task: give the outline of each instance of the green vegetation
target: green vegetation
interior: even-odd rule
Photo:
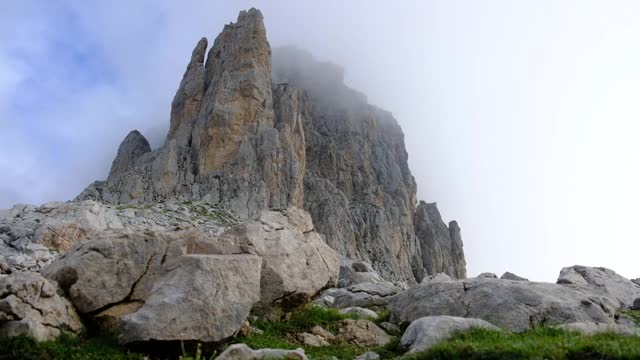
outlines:
[[[432,360],[451,359],[503,360],[522,359],[585,360],[595,359],[604,360],[615,360],[640,359],[640,338],[609,334],[601,334],[589,337],[575,332],[570,332],[549,328],[539,328],[524,333],[518,334],[477,329],[458,335],[451,339],[435,346],[426,352],[407,357],[408,360],[434,359]]]
[[[639,326],[640,326],[640,310],[626,310],[628,311],[624,311],[623,313],[628,316]]]
[[[640,338],[609,334],[603,334],[592,336],[550,328],[539,328],[522,334],[517,334],[476,329],[456,336],[435,346],[428,351],[402,358],[409,360],[475,359],[480,360],[541,359],[564,360],[615,360],[640,359]],[[327,359],[334,357],[341,359],[352,359],[367,351],[375,351],[384,359],[399,359],[404,352],[397,337],[392,342],[383,347],[368,349],[339,342],[323,347],[313,347],[303,346],[296,340],[295,335],[304,332],[310,332],[313,327],[318,325],[336,334],[339,321],[355,316],[342,314],[336,310],[308,306],[292,312],[287,320],[279,321],[257,320],[253,325],[264,332],[234,339],[232,343],[245,343],[253,349],[266,348],[295,349],[302,346],[310,359]],[[145,358],[142,354],[134,353],[106,339],[84,338],[78,339],[63,337],[56,341],[38,343],[27,337],[15,337],[13,338],[0,338],[0,359],[49,360],[63,359],[78,360],[104,359],[109,360],[141,360]],[[199,345],[195,351],[189,352],[182,349],[182,360],[207,360],[215,358],[224,348],[219,349],[216,353],[201,351]],[[640,320],[640,311],[626,313],[636,320]],[[381,312],[381,322],[385,320],[385,312]]]
[[[108,340],[102,339],[79,339],[66,337],[62,337],[55,341],[39,342],[27,337],[0,337],[0,359],[5,360],[55,360],[59,359],[72,360],[143,360],[143,355],[132,353]]]

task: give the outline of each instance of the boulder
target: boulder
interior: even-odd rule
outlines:
[[[582,285],[592,287],[595,291],[612,297],[618,300],[621,306],[631,306],[636,298],[640,297],[640,285],[637,284],[619,275],[612,270],[601,267],[590,267],[577,265],[575,266],[563,268],[556,283],[561,284],[567,284]]]
[[[27,272],[15,272],[10,275],[0,278],[0,336],[14,336],[23,335],[31,337],[39,341],[53,340],[61,335],[76,335],[85,330],[79,317],[70,302],[61,296],[62,292],[56,283],[46,279],[37,273]]]
[[[619,324],[600,323],[592,322],[573,322],[575,323],[562,324],[555,327],[563,330],[579,332],[589,336],[601,333],[613,333],[621,335],[640,336],[640,330],[636,328]]]
[[[152,292],[144,301],[144,305],[136,311],[121,317],[122,329],[120,336],[124,343],[154,340],[194,340],[204,342],[215,342],[228,338],[238,331],[248,316],[253,306],[259,299],[259,278],[261,262],[259,257],[252,255],[187,255],[179,258],[166,269],[167,273],[158,278],[154,283]]]
[[[472,328],[479,328],[500,331],[499,328],[483,320],[471,318],[466,318],[450,316],[428,316],[416,320],[411,323],[405,331],[400,341],[402,346],[408,349],[407,354],[426,351],[436,344],[451,337],[456,333],[466,331]]]
[[[391,340],[390,336],[386,333],[374,323],[368,320],[359,320],[347,319],[340,322],[337,337],[343,341],[350,344],[362,347],[373,347],[384,346]]]
[[[371,351],[364,353],[356,357],[356,360],[380,360],[380,358],[381,358],[379,354]]]
[[[399,322],[411,322],[423,317],[444,315],[482,319],[502,328],[517,332],[524,331],[533,327],[544,325],[554,325],[571,322],[590,322],[615,323],[615,319],[621,309],[619,303],[616,299],[594,292],[592,288],[587,286],[561,285],[545,283],[514,281],[503,281],[481,278],[446,282],[422,284],[403,292],[388,299],[388,306],[392,314],[392,320]]]
[[[640,296],[633,301],[633,303],[630,308],[632,310],[640,310]]]
[[[378,324],[378,326],[387,332],[388,334],[393,335],[400,335],[401,331],[401,328],[395,324],[394,324],[390,322],[383,322]]]
[[[265,349],[253,350],[245,344],[232,344],[225,351],[215,358],[217,360],[250,360],[271,359],[276,360],[276,359],[299,360],[307,360],[304,350],[300,348],[295,350]]]
[[[357,316],[358,318],[369,319],[376,319],[378,318],[378,314],[374,311],[372,310],[359,307],[352,307],[348,308],[340,309],[340,313],[346,314],[353,315]]]
[[[318,347],[327,346],[329,345],[328,341],[324,338],[318,335],[304,332],[296,335],[297,340],[303,345],[305,346]]]
[[[311,333],[320,337],[328,341],[332,341],[335,340],[335,335],[334,335],[330,332],[320,326],[316,325],[311,329]]]
[[[292,308],[308,302],[322,290],[336,285],[338,274],[338,262],[337,253],[327,245],[319,234],[315,231],[309,214],[303,210],[295,208],[291,208],[281,211],[262,211],[257,221],[259,224],[240,225],[236,229],[232,229],[228,232],[240,241],[248,240],[255,250],[255,253],[263,259],[260,306],[264,308],[280,307],[286,309]]]
[[[529,281],[528,279],[521,277],[513,273],[509,272],[506,272],[499,278],[504,280],[523,281]]]
[[[422,279],[421,284],[423,283],[434,282],[444,282],[453,280],[449,275],[442,273],[438,273],[434,275],[430,275],[426,276]]]
[[[498,278],[496,274],[489,272],[485,272],[478,275],[477,278],[481,278],[496,279]]]
[[[320,297],[328,306],[338,308],[358,307],[369,308],[377,308],[384,307],[387,303],[387,299],[391,296],[401,292],[403,289],[389,282],[383,281],[375,283],[361,283],[345,288],[333,289],[329,289],[322,293]],[[329,301],[330,296],[334,301]]]
[[[254,304],[259,301],[261,257],[250,254],[207,254],[205,250],[215,248],[216,242],[208,247],[203,245],[207,240],[202,233],[193,231],[159,232],[148,230],[143,232],[126,230],[104,232],[85,242],[75,246],[58,260],[42,270],[44,276],[57,280],[79,312],[94,316],[103,330],[115,333],[123,343],[151,340],[193,340],[206,342],[218,341],[231,336],[242,326]]]

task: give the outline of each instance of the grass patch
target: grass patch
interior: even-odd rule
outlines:
[[[640,310],[627,310],[623,312],[624,314],[629,316],[636,324],[636,325],[640,326]]]
[[[640,338],[623,336],[612,334],[601,334],[589,337],[575,332],[569,332],[551,328],[539,328],[523,333],[517,334],[476,329],[456,336],[433,347],[428,351],[407,357],[408,360],[435,359],[466,359],[489,360],[525,359],[584,360],[596,359],[601,360],[615,360],[640,359]]]
[[[0,338],[0,359],[5,360],[55,360],[59,359],[78,360],[142,360],[143,356],[139,354],[129,352],[124,348],[108,340],[95,338],[91,339],[72,338],[64,336],[55,341],[38,342],[28,337],[20,336],[18,337],[4,337]]]

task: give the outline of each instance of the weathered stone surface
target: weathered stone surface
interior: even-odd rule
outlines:
[[[136,160],[145,154],[151,151],[150,145],[146,138],[137,130],[132,130],[125,138],[120,145],[110,171],[110,178],[106,182],[112,181],[111,176],[116,176],[127,171],[136,165]]]
[[[361,320],[345,319],[339,325],[339,332],[337,336],[343,341],[353,345],[364,347],[372,347],[383,346],[392,340],[389,335],[388,335],[374,323],[368,320]]]
[[[438,343],[449,338],[453,335],[458,332],[466,331],[473,328],[480,328],[499,331],[499,328],[483,320],[478,319],[448,316],[428,316],[413,321],[405,331],[401,339],[401,345],[408,348],[407,354],[419,352],[427,350]]]
[[[636,298],[640,297],[640,285],[636,284],[629,280],[619,275],[612,270],[601,267],[590,267],[577,265],[575,266],[563,268],[560,273],[557,283],[564,284],[585,285],[593,288],[594,290],[612,297],[619,301],[621,306],[626,307],[631,306]]]
[[[123,331],[120,335],[127,342],[154,340],[180,340],[187,339],[208,342],[220,341],[233,335],[241,326],[247,317],[254,303],[259,300],[259,278],[261,262],[259,257],[251,255],[186,255],[178,258],[164,270],[167,271],[154,282],[151,294],[146,298],[143,306],[135,312],[122,317]]]
[[[206,56],[207,39],[200,40],[195,48],[172,104],[169,134],[161,148],[148,152],[143,137],[136,133],[122,144],[122,150],[133,149],[130,153],[118,155],[107,181],[93,183],[77,198],[98,200],[114,204],[146,203],[169,199],[204,201],[219,204],[242,218],[252,218],[265,208],[303,207],[310,212],[319,233],[324,235],[328,244],[342,255],[369,263],[387,280],[412,284],[420,281],[425,275],[443,272],[459,279],[465,275],[460,229],[454,221],[447,228],[434,205],[421,204],[416,211],[416,185],[408,166],[402,130],[390,113],[368,104],[365,96],[345,86],[342,69],[335,65],[317,62],[306,52],[290,48],[275,50],[272,56],[261,14],[257,9],[240,12],[237,22],[225,26]],[[368,277],[365,281],[375,281],[372,271],[358,272]]]
[[[383,322],[377,325],[388,333],[388,334],[393,335],[400,335],[401,333],[401,328],[395,324],[388,322]]]
[[[258,220],[258,224],[252,224],[245,226],[239,226],[228,231],[240,240],[247,238],[255,249],[256,254],[263,258],[262,278],[261,283],[261,306],[268,308],[276,307],[289,308],[303,304],[309,301],[322,290],[336,285],[338,273],[338,262],[337,253],[326,244],[318,233],[313,230],[313,224],[308,213],[300,209],[290,208],[282,211],[262,211]]]
[[[568,331],[574,331],[579,332],[585,335],[593,335],[601,333],[613,333],[623,335],[636,336],[640,336],[640,330],[636,328],[622,325],[618,324],[614,324],[590,322],[578,322],[574,323],[571,323],[559,325],[556,327]]]
[[[418,205],[414,219],[416,236],[419,240],[424,255],[422,258],[424,267],[427,274],[445,273],[455,278],[466,278],[466,265],[463,252],[459,226],[455,221],[451,222],[448,228],[443,221],[435,203],[426,203],[421,201]]]
[[[379,273],[372,268],[370,264],[363,262],[355,262],[341,255],[340,260],[340,269],[338,283],[338,287],[342,288],[361,283],[376,283],[382,281],[382,278]]]
[[[374,352],[369,351],[356,357],[356,360],[378,360],[381,358],[380,355]]]
[[[454,280],[449,275],[442,273],[436,273],[438,274],[425,276],[421,282],[421,284],[431,282],[445,282]]]
[[[314,230],[309,214],[300,209],[291,208],[277,211],[263,211],[256,220],[240,223],[222,232],[204,227],[197,227],[174,231],[159,228],[142,230],[115,230],[99,232],[89,240],[73,247],[56,261],[42,270],[44,275],[58,281],[81,313],[94,314],[106,328],[118,328],[124,342],[189,339],[203,341],[218,341],[238,330],[254,305],[269,311],[288,308],[306,303],[323,289],[335,285],[338,272],[337,255]],[[237,255],[249,262],[245,269],[237,263]],[[164,325],[174,320],[173,331],[162,331]],[[220,313],[206,307],[212,304],[221,308]],[[181,314],[184,322],[170,319]],[[212,317],[201,317],[197,314],[204,311]],[[226,305],[236,303],[237,307]]]
[[[332,341],[335,339],[335,335],[334,335],[330,332],[320,326],[316,325],[311,329],[311,333],[315,335],[319,336],[328,341]]]
[[[255,255],[207,254],[218,249],[215,243],[210,246],[202,246],[209,239],[201,233],[190,231],[164,232],[148,231],[112,231],[100,233],[93,238],[72,248],[58,260],[42,270],[44,275],[58,281],[80,313],[93,314],[101,325],[111,331],[115,331],[123,343],[150,340],[179,340],[218,341],[233,335],[242,325],[253,306],[260,299],[260,280],[261,258]]]
[[[615,323],[615,318],[621,309],[619,302],[614,298],[597,293],[587,286],[563,285],[481,278],[474,278],[469,280],[421,284],[388,299],[389,308],[392,313],[392,319],[401,322],[410,322],[425,316],[447,315],[460,317],[479,318],[500,327],[519,332],[541,325],[554,325],[572,322],[590,322]]]
[[[249,360],[272,359],[306,360],[307,358],[303,349],[301,348],[295,350],[265,349],[253,350],[245,344],[232,344],[225,351],[216,358],[216,360]]]
[[[513,273],[509,272],[506,272],[499,278],[505,280],[524,281],[529,281],[528,279],[521,277]]]
[[[320,336],[315,334],[309,333],[304,332],[296,335],[297,340],[303,345],[307,346],[316,347],[327,346],[330,344],[327,340]]]
[[[320,298],[324,305],[328,307],[343,308],[353,307],[374,308],[386,306],[388,298],[404,290],[387,281],[381,281],[374,283],[360,283],[346,288],[328,289],[321,294]]]
[[[376,319],[378,318],[378,314],[374,311],[369,309],[358,307],[350,307],[348,308],[340,309],[340,313],[354,315],[358,317],[358,318],[367,319]]]
[[[31,337],[39,341],[52,340],[61,335],[77,335],[84,329],[79,317],[70,302],[61,296],[61,292],[56,283],[43,278],[40,274],[29,272],[15,272],[10,275],[0,278],[0,336],[14,336],[23,335]]]
[[[262,15],[257,9],[240,12],[237,22],[225,26],[206,56],[207,40],[202,38],[196,46],[172,104],[169,135],[161,147],[136,158],[134,166],[114,167],[106,182],[93,184],[78,199],[90,198],[112,203],[150,202],[175,198],[207,201],[220,204],[243,218],[254,217],[262,208],[283,208],[291,205],[303,207],[303,180],[305,169],[305,141],[302,126],[306,106],[303,94],[298,90],[285,85],[271,86],[271,50],[267,40]]]
[[[65,251],[75,244],[81,242],[98,233],[107,230],[155,228],[161,230],[172,230],[176,228],[186,228],[197,226],[215,232],[221,232],[225,228],[238,222],[236,217],[217,206],[201,202],[169,202],[139,205],[113,206],[90,201],[63,203],[49,203],[38,207],[17,205],[3,216],[0,216],[0,237],[5,238],[0,244],[0,264],[5,264],[6,268],[1,269],[3,273],[10,273],[14,271],[37,270],[52,262],[58,255],[59,251]]]
[[[496,274],[489,272],[485,272],[478,275],[477,278],[481,278],[496,279],[498,278]]]
[[[639,285],[640,285],[640,278],[635,278],[637,279],[633,279],[629,280],[636,284]]]

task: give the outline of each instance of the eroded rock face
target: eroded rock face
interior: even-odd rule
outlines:
[[[362,347],[374,347],[383,346],[391,341],[391,337],[374,323],[368,320],[361,320],[345,319],[339,325],[339,332],[337,337],[343,341],[350,344]]]
[[[395,320],[402,322],[410,322],[425,316],[444,315],[482,319],[496,326],[518,332],[542,325],[554,325],[572,322],[595,322],[613,324],[621,310],[619,302],[613,297],[596,292],[588,286],[565,285],[482,278],[474,278],[462,281],[431,282],[417,286],[388,299],[389,307]]]
[[[448,227],[442,222],[434,204],[416,206],[416,185],[409,169],[402,130],[391,114],[368,104],[365,96],[344,85],[342,69],[335,65],[317,62],[307,52],[289,48],[271,52],[261,14],[257,9],[240,12],[237,22],[226,26],[206,55],[207,39],[200,40],[195,48],[172,104],[169,135],[159,149],[147,152],[146,141],[139,133],[131,133],[123,143],[107,181],[93,183],[77,199],[97,199],[112,204],[153,202],[163,199],[196,200],[219,204],[242,218],[256,217],[264,208],[301,207],[310,212],[318,232],[324,235],[328,244],[342,255],[369,263],[387,280],[412,284],[420,281],[425,275],[443,272],[457,279],[465,276],[460,229],[454,221]]]
[[[619,301],[621,307],[627,307],[631,306],[636,298],[640,297],[640,285],[637,284],[619,275],[612,270],[601,267],[592,267],[576,265],[576,266],[563,268],[556,283],[561,284],[583,285],[593,288],[596,292],[601,293],[614,298]]]
[[[271,50],[267,40],[262,15],[257,9],[240,12],[236,23],[228,24],[217,38],[205,59],[207,40],[202,38],[196,46],[172,105],[170,128],[166,141],[159,149],[126,159],[119,153],[106,183],[95,183],[80,195],[80,199],[92,198],[112,203],[149,202],[172,198],[202,200],[220,204],[243,218],[255,216],[263,208],[284,208],[290,205],[303,207],[303,178],[305,170],[305,141],[302,126],[305,108],[304,98],[300,92],[286,86],[271,87]],[[131,149],[131,135],[122,143],[121,149]],[[138,143],[146,142],[139,133],[134,135]]]
[[[62,296],[57,284],[44,278],[39,273],[27,272],[17,272],[10,275],[0,278],[0,336],[12,336],[25,335],[40,341],[52,340],[61,335],[78,335],[84,328],[76,312],[70,302]]]

